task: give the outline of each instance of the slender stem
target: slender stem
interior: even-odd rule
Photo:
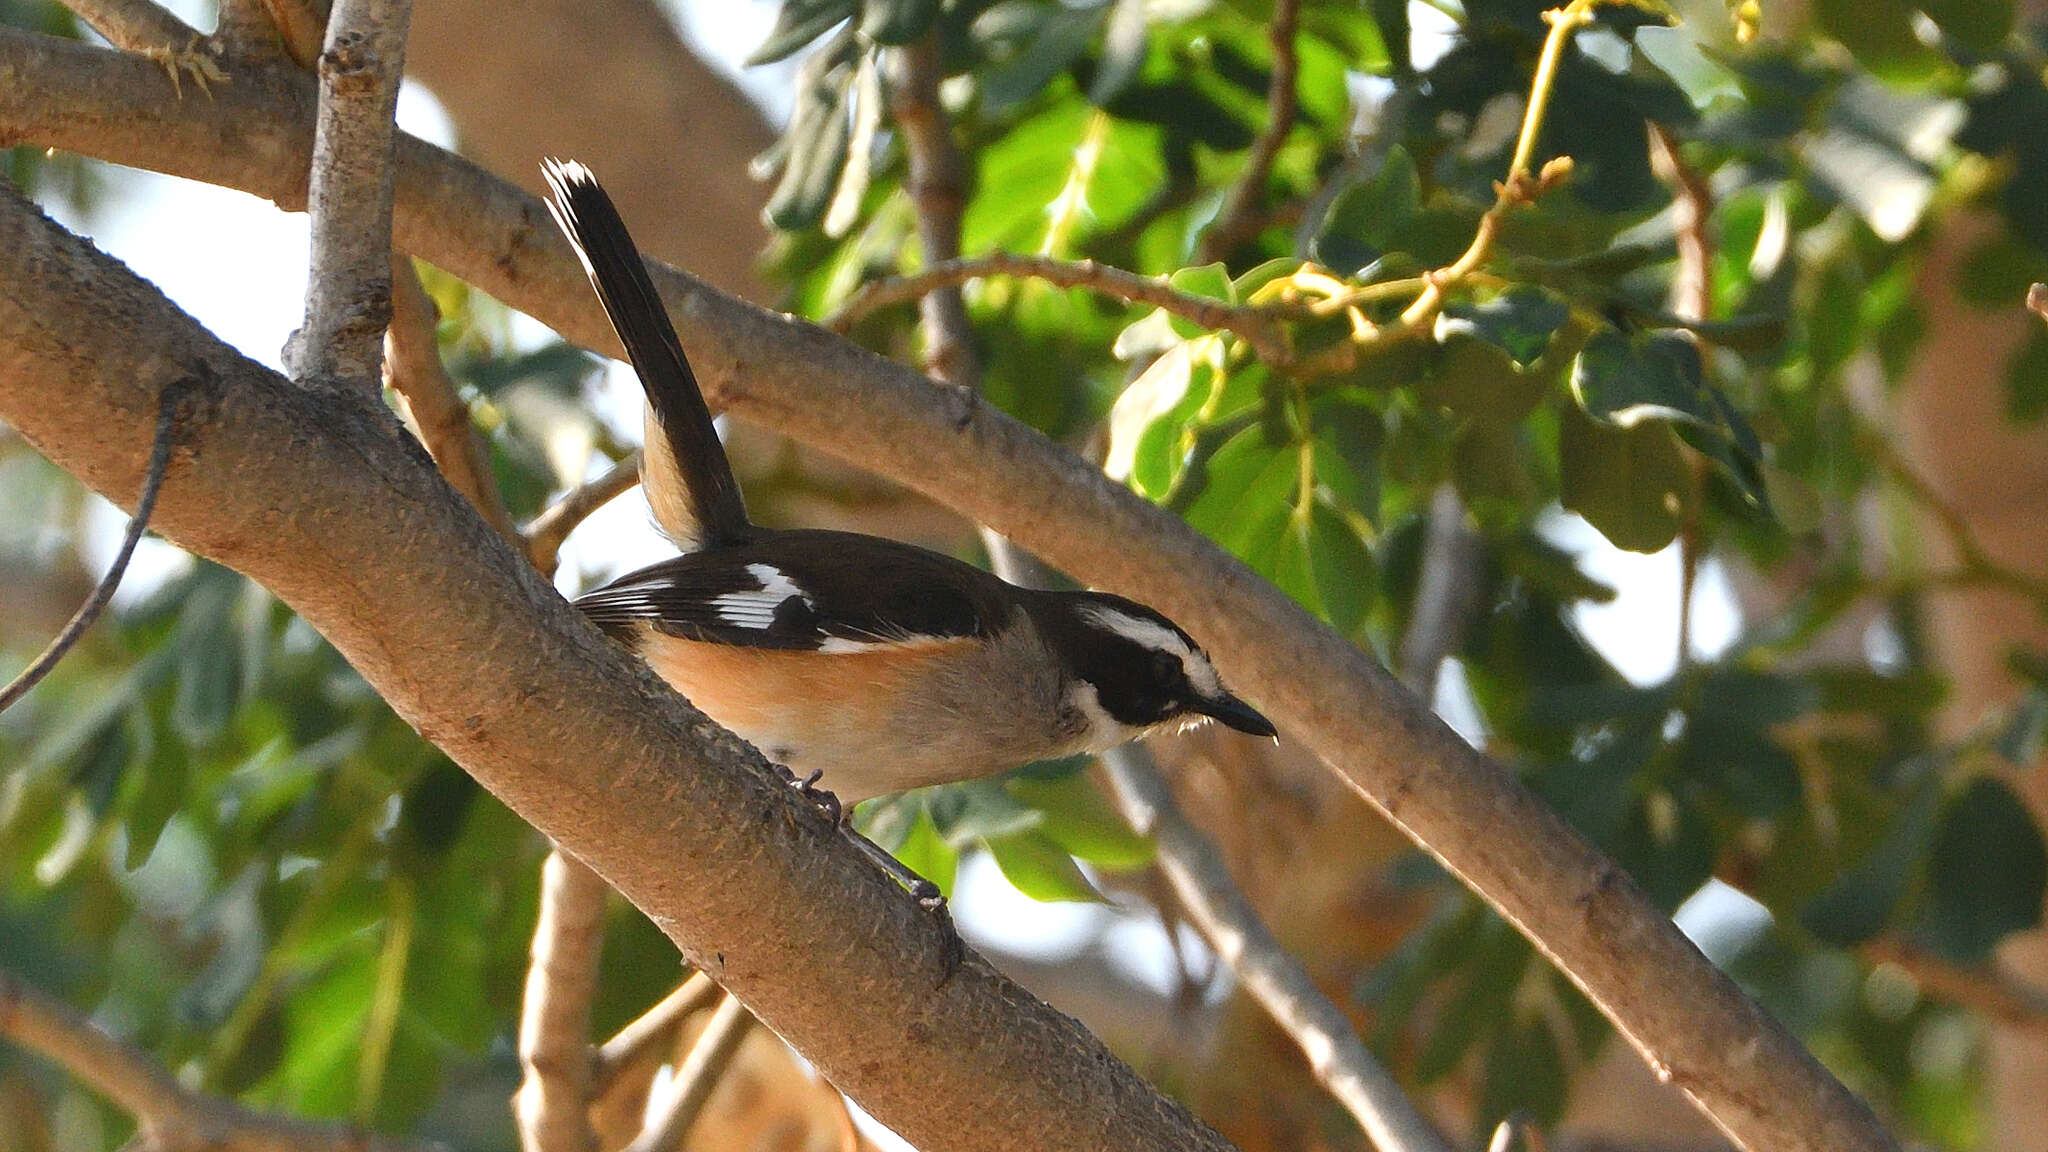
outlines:
[[[689,1129],[699,1115],[755,1021],[738,998],[727,995],[719,1005],[676,1074],[675,1081],[660,1113],[624,1152],[679,1152]]]
[[[607,887],[602,877],[556,848],[543,864],[539,913],[534,933],[519,1030],[519,1051],[524,1077],[513,1102],[524,1152],[589,1152],[597,1145],[587,1117],[594,1068],[588,1037],[603,938],[603,917]]]
[[[920,243],[927,268],[959,258],[962,218],[966,199],[967,167],[939,98],[940,68],[936,30],[915,43],[895,51],[896,84],[890,108],[904,138],[909,158],[908,192],[915,207]],[[978,389],[982,370],[973,346],[971,326],[958,282],[937,283],[917,297],[927,343],[926,372],[961,389]]]
[[[915,275],[873,282],[865,286],[822,323],[824,327],[843,334],[876,310],[922,297],[940,287],[995,275],[1030,277],[1064,288],[1079,288],[1124,301],[1151,305],[1210,329],[1229,332],[1242,338],[1269,364],[1290,361],[1275,321],[1283,309],[1246,307],[1180,291],[1163,280],[1091,261],[1065,261],[1030,255],[993,253],[934,265]]]
[[[1224,258],[1258,231],[1258,205],[1279,152],[1296,121],[1298,110],[1297,86],[1298,62],[1296,39],[1300,0],[1276,0],[1268,32],[1273,58],[1267,96],[1267,122],[1251,148],[1243,170],[1226,194],[1215,222],[1203,238],[1199,258],[1204,263]]]
[[[505,506],[485,448],[472,423],[470,411],[441,360],[437,335],[438,309],[425,290],[409,257],[392,253],[393,315],[386,337],[384,370],[387,384],[403,399],[421,438],[443,475],[465,496],[493,528],[510,540],[518,537]]]
[[[1676,140],[1661,125],[1650,125],[1652,167],[1673,190],[1673,221],[1679,259],[1672,295],[1673,313],[1696,331],[1711,315],[1713,250],[1709,227],[1712,214],[1712,192],[1704,176],[1687,163]],[[1689,488],[1684,517],[1678,537],[1681,565],[1676,644],[1676,666],[1681,672],[1690,666],[1697,583],[1706,545],[1703,517],[1707,463],[1698,453],[1689,453]]]
[[[569,534],[599,508],[639,483],[640,452],[635,450],[613,464],[600,476],[571,490],[533,519],[522,531],[529,559],[543,574],[552,576],[557,566],[559,550]]]
[[[111,600],[124,575],[136,547],[145,532],[167,470],[177,418],[179,386],[173,384],[160,395],[156,430],[145,476],[136,506],[112,564],[81,606],[48,645],[22,672],[0,689],[0,712],[11,706],[48,675],[91,626]]]
[[[674,990],[600,1046],[594,1056],[590,1089],[594,1096],[603,1096],[624,1069],[639,1062],[648,1053],[671,1045],[676,1030],[689,1015],[711,1005],[723,993],[703,972],[695,972]]]

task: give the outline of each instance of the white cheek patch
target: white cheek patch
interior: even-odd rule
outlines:
[[[1178,658],[1189,684],[1199,693],[1208,697],[1219,696],[1223,691],[1220,678],[1206,657],[1194,648],[1176,631],[1156,621],[1133,616],[1113,608],[1097,605],[1090,605],[1082,609],[1102,628],[1150,650],[1167,652]]]
[[[1094,686],[1083,681],[1072,683],[1067,702],[1087,720],[1087,728],[1082,738],[1080,752],[1103,752],[1127,742],[1139,734],[1140,730],[1121,723],[1111,716],[1102,705]]]
[[[813,606],[813,601],[797,585],[778,569],[766,562],[747,565],[747,571],[761,584],[758,590],[728,592],[715,597],[711,603],[721,621],[732,626],[765,631],[772,626],[777,612],[785,602],[793,598],[800,600],[807,606]]]

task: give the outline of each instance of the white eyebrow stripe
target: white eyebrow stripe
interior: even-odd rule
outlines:
[[[1193,647],[1177,632],[1155,621],[1132,616],[1114,608],[1098,605],[1085,605],[1082,610],[1105,629],[1145,648],[1171,653],[1177,657],[1190,684],[1196,691],[1208,697],[1219,697],[1223,691],[1220,677],[1205,656]]]
[[[711,604],[721,620],[733,626],[765,631],[772,627],[778,610],[791,598],[799,599],[808,607],[815,607],[814,602],[799,586],[773,565],[762,563],[747,564],[747,572],[759,582],[760,589],[726,592],[712,599]]]

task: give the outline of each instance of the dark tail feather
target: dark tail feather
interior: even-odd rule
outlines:
[[[588,168],[578,162],[543,161],[543,173],[555,196],[547,206],[579,255],[607,314],[641,380],[652,415],[643,476],[662,525],[685,546],[735,541],[751,535],[751,523],[699,386],[638,251],[612,201]],[[678,473],[692,526],[668,522],[676,516],[662,516],[665,492],[657,491],[670,473]],[[656,428],[667,443],[653,443]]]

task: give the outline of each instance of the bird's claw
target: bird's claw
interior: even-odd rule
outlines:
[[[189,76],[198,88],[211,99],[213,95],[212,85],[230,83],[230,77],[224,72],[208,50],[208,43],[205,37],[195,33],[190,42],[182,49],[159,46],[144,49],[140,54],[163,67],[172,83],[177,100],[183,100],[182,76]]]

